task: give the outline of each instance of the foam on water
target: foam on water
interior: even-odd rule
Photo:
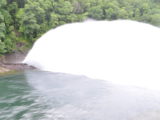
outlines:
[[[36,41],[33,47],[23,62],[28,64],[47,71],[67,73],[78,75],[85,75],[92,78],[107,80],[113,82],[122,84],[133,85],[155,89],[159,89],[160,83],[160,41],[159,37],[160,33],[160,29],[155,27],[148,24],[125,20],[119,20],[115,21],[92,21],[80,23],[76,23],[68,24],[61,26],[49,31]]]

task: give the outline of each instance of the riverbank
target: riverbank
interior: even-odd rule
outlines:
[[[34,69],[36,68],[32,66],[30,66],[26,65],[28,64],[16,63],[7,63],[3,64],[5,63],[0,63],[0,74],[3,74],[7,72],[21,71],[25,70]]]
[[[23,64],[22,61],[23,61],[25,57],[28,52],[27,51],[25,52],[18,52],[10,54],[6,54],[6,55],[0,57],[0,74],[5,74],[13,72],[27,70],[31,69],[35,69],[35,67],[31,66],[26,65],[28,64]]]
[[[0,67],[0,74],[3,74],[7,72],[8,72],[12,71],[8,69],[1,66]]]

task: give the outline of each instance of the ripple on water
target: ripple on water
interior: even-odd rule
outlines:
[[[159,119],[160,103],[160,97],[159,92],[147,89],[130,86],[126,86],[122,85],[114,84],[105,81],[92,79],[82,76],[77,76],[66,74],[55,73],[36,71],[32,71],[16,75],[10,77],[0,78],[0,85],[0,89],[4,91],[0,91],[0,120],[107,120],[105,119],[114,120],[155,120]]]

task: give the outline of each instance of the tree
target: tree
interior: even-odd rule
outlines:
[[[101,6],[93,6],[95,7],[91,7],[88,12],[89,13],[89,17],[96,19],[98,19],[99,20],[104,18],[103,12],[103,8],[102,10]]]
[[[111,2],[107,2],[103,5],[103,9],[106,20],[107,19],[111,20],[118,19],[118,17],[119,5],[117,1],[113,1]]]
[[[21,48],[18,46],[25,46],[32,45],[33,42],[45,32],[60,25],[73,22],[82,21],[87,18],[92,18],[100,20],[105,19],[109,20],[122,19],[129,19],[146,22],[156,26],[160,26],[160,0],[0,0],[0,54],[9,53]]]

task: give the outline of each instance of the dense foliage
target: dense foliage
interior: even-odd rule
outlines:
[[[129,19],[147,22],[160,27],[160,0],[0,0],[0,54],[12,52],[23,49],[27,47],[33,43],[35,39],[36,39],[40,36],[45,32],[50,29],[63,24],[72,22],[81,21],[89,17],[94,19],[101,20]]]

